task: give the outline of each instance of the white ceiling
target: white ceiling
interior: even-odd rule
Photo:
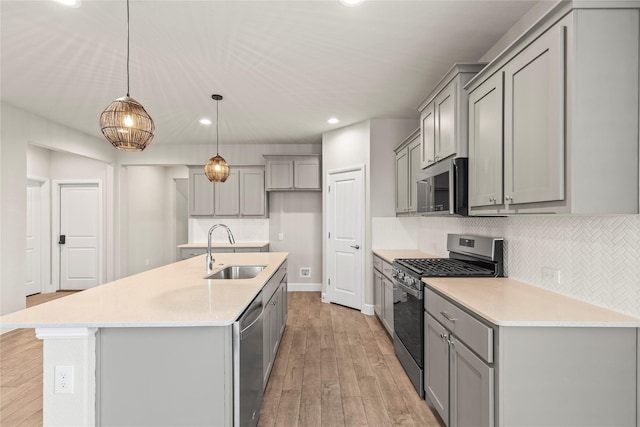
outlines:
[[[215,117],[215,103],[209,95],[220,92],[225,98],[220,104],[220,139],[221,143],[319,143],[323,132],[374,117],[417,117],[416,108],[454,62],[476,62],[536,1],[365,1],[360,7],[345,7],[336,0],[295,1],[131,1],[131,96],[143,104],[156,123],[155,144],[211,144],[216,127],[204,127],[197,122],[202,116]],[[126,94],[126,1],[84,0],[79,8],[68,8],[52,1],[0,1],[1,62],[1,96],[2,100],[83,132],[102,138],[98,123],[99,113],[113,100]],[[326,123],[330,115],[342,120],[337,126]]]

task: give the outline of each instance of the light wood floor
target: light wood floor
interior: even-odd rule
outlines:
[[[394,354],[391,340],[377,318],[363,315],[358,311],[333,304],[321,304],[319,293],[289,292],[289,315],[286,328],[267,388],[259,422],[259,427],[274,426],[436,426],[440,425],[424,400],[420,399]]]
[[[320,293],[292,292],[289,296],[289,315],[286,328],[267,388],[258,426],[321,426],[325,427],[344,426],[441,426],[424,401],[419,398],[393,352],[392,342],[377,318],[337,305],[320,303]],[[20,329],[3,334],[0,338],[0,426],[42,426],[42,342],[35,338],[34,329]],[[70,294],[64,291],[53,294],[38,295],[27,298],[27,305],[31,306]]]
[[[23,427],[42,426],[42,341],[36,338],[34,329],[18,329],[0,335],[0,426]],[[36,305],[69,295],[74,292],[57,292],[46,294],[38,294],[27,298],[27,308]]]

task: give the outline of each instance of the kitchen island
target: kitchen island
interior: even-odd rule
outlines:
[[[231,253],[216,254],[215,271],[230,265],[264,265],[264,269],[253,278],[234,280],[213,280],[204,278],[206,272],[204,256],[195,257],[122,279],[54,301],[4,316],[0,320],[3,328],[36,328],[36,335],[44,341],[43,386],[43,416],[45,425],[218,425],[229,426],[234,424],[233,325],[276,273],[285,269],[287,253]],[[54,390],[54,377],[60,374],[61,367],[70,377],[70,381],[56,381],[59,390]]]

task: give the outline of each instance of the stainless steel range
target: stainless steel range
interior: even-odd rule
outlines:
[[[423,306],[424,294],[421,279],[425,277],[503,277],[503,239],[482,236],[447,234],[447,247],[449,258],[396,259],[393,264],[393,282],[400,296],[394,301],[394,348],[397,356],[420,396],[424,397],[423,371],[424,351],[424,341]]]

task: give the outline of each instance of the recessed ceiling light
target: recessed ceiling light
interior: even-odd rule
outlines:
[[[336,124],[340,122],[340,120],[338,118],[332,117],[327,120],[327,122],[330,124]]]
[[[352,7],[355,6],[359,5],[365,0],[339,0],[340,3],[346,6]]]
[[[204,125],[209,125],[213,122],[209,119],[207,118],[203,118],[199,120],[200,123]]]
[[[54,0],[57,2],[68,7],[76,8],[81,6],[81,1],[79,0]]]

